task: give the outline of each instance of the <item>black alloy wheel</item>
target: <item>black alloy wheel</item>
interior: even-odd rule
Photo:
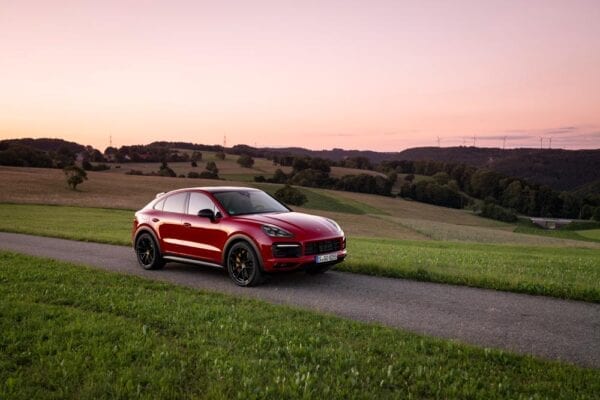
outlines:
[[[227,260],[227,270],[231,279],[238,285],[243,287],[256,285],[262,282],[262,272],[256,255],[252,247],[247,242],[236,242],[231,248],[228,253]]]
[[[161,269],[164,266],[164,262],[154,238],[148,233],[142,233],[136,238],[135,249],[138,262],[143,269],[150,270]]]

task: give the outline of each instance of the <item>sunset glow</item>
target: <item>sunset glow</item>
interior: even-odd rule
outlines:
[[[600,0],[458,1],[172,1],[0,1],[0,139],[20,137],[58,137],[105,149],[111,135],[114,146],[163,140],[222,145],[225,134],[228,146],[242,143],[261,146],[299,146],[317,149],[336,147],[396,151],[415,146],[436,146],[440,146],[470,145],[503,147],[549,147],[571,148],[600,148]]]

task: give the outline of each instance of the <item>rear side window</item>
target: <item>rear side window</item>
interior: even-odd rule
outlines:
[[[163,199],[161,200],[155,204],[153,208],[157,210],[163,210],[164,205],[165,201],[165,199]]]
[[[200,210],[206,209],[210,209],[215,211],[215,206],[212,200],[207,196],[202,193],[196,192],[191,192],[189,201],[188,210],[188,214],[193,215],[197,215]]]
[[[167,212],[178,213],[185,213],[185,208],[186,200],[188,193],[184,192],[185,193],[180,193],[172,195],[166,198],[164,204],[163,211]]]

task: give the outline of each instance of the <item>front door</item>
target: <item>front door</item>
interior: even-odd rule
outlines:
[[[221,253],[226,241],[227,235],[222,226],[219,218],[212,221],[209,218],[197,216],[199,211],[205,209],[210,209],[217,213],[218,209],[210,198],[203,193],[199,192],[190,192],[187,214],[183,216],[183,224],[186,230],[185,235],[186,254],[192,257],[220,264],[221,260]]]

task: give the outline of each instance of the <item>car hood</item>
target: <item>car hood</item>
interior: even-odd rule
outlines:
[[[305,234],[312,236],[327,236],[342,235],[333,224],[323,217],[297,212],[286,212],[281,213],[255,214],[236,217],[237,218],[262,224],[267,224],[274,225],[289,231],[296,236],[302,236]]]

